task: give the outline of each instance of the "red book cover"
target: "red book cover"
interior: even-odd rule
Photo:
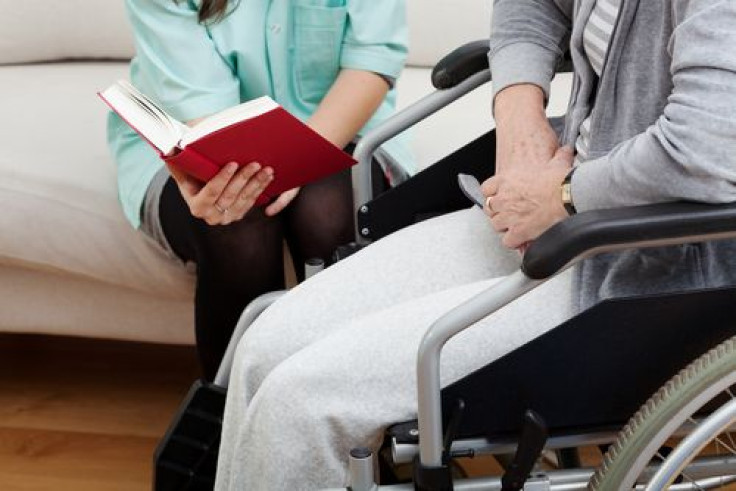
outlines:
[[[229,126],[198,139],[165,160],[205,183],[210,179],[227,163],[233,161],[244,165],[254,161],[274,169],[274,180],[266,189],[258,201],[262,204],[286,191],[348,168],[356,163],[353,158],[327,141],[282,108],[278,107],[261,115]]]
[[[207,134],[166,155],[128,118],[106,96],[109,90],[98,95],[152,146],[156,149],[164,160],[203,182],[210,181],[226,163],[235,162],[244,165],[256,161],[263,167],[271,167],[274,171],[274,178],[256,203],[264,204],[286,191],[348,168],[356,163],[352,157],[338,148],[279,106],[258,115],[229,125]],[[120,101],[117,91],[111,94]],[[136,97],[144,98],[140,93],[135,92]],[[134,91],[134,87],[127,85],[129,91]],[[139,114],[138,121],[143,121]],[[148,101],[150,106],[156,106]]]

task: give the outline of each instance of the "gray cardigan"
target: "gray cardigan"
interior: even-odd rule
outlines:
[[[596,0],[495,0],[490,57],[495,93],[512,84],[535,83],[548,92],[558,58],[569,44],[576,71],[562,143],[573,145],[582,122],[590,111],[590,101],[595,98],[591,114],[590,160],[580,165],[572,179],[573,198],[578,211],[682,200],[719,203],[736,201],[736,48],[736,0],[623,0],[619,20],[596,92],[596,77],[584,54],[582,38],[585,23]],[[736,283],[736,247],[731,241],[604,256],[583,266],[580,277],[586,286],[588,301],[611,296]]]

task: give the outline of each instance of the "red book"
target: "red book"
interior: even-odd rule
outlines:
[[[202,182],[208,181],[226,164],[233,161],[243,165],[254,161],[274,169],[274,179],[258,200],[258,204],[264,204],[286,190],[301,186],[354,165],[356,161],[289,113],[269,97],[265,96],[228,109],[206,118],[191,128],[176,120],[127,82],[119,81],[98,95],[112,109],[158,152],[161,158]]]

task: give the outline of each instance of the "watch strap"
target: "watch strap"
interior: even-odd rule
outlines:
[[[571,190],[571,183],[572,177],[576,169],[576,166],[568,173],[563,181],[561,186],[562,202],[565,209],[569,215],[573,215],[577,213],[574,203]]]

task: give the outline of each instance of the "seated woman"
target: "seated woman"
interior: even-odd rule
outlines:
[[[136,42],[137,54],[131,65],[131,82],[178,120],[192,122],[244,101],[268,95],[336,146],[350,148],[359,131],[373,127],[391,114],[396,100],[392,85],[402,69],[406,54],[407,35],[404,2],[383,1],[379,7],[372,1],[302,0],[292,2],[205,0],[126,0]],[[205,186],[173,168],[167,169],[153,150],[114,114],[109,119],[109,144],[118,166],[119,193],[127,219],[179,260],[197,263],[195,310],[197,350],[205,379],[213,379],[241,311],[252,299],[266,292],[284,288],[283,241],[288,243],[298,277],[302,280],[305,259],[315,258],[329,259],[336,247],[353,239],[352,192],[349,172],[340,173],[304,187],[286,192],[264,209],[252,205],[272,179],[272,170],[257,163],[241,162],[226,167]],[[394,183],[401,181],[412,168],[408,147],[399,139],[386,143],[379,160]]]
[[[736,43],[736,4],[731,0],[676,0],[665,2],[645,0],[496,0],[490,52],[497,131],[496,175],[484,183],[486,210],[471,209],[424,222],[387,237],[311,279],[278,301],[255,322],[238,347],[227,401],[217,480],[217,489],[313,489],[345,486],[348,450],[356,446],[379,446],[386,425],[417,417],[415,362],[421,337],[436,318],[519,267],[519,250],[569,214],[588,210],[682,200],[729,202],[736,200],[736,51],[723,48]],[[732,284],[736,278],[736,248],[731,241],[627,252],[595,258],[563,273],[452,339],[443,351],[441,373],[444,386],[537,337],[599,299],[613,296]],[[569,39],[575,67],[575,81],[564,132],[557,136],[545,119],[544,106],[554,69]],[[572,201],[563,203],[561,187],[571,180]]]

